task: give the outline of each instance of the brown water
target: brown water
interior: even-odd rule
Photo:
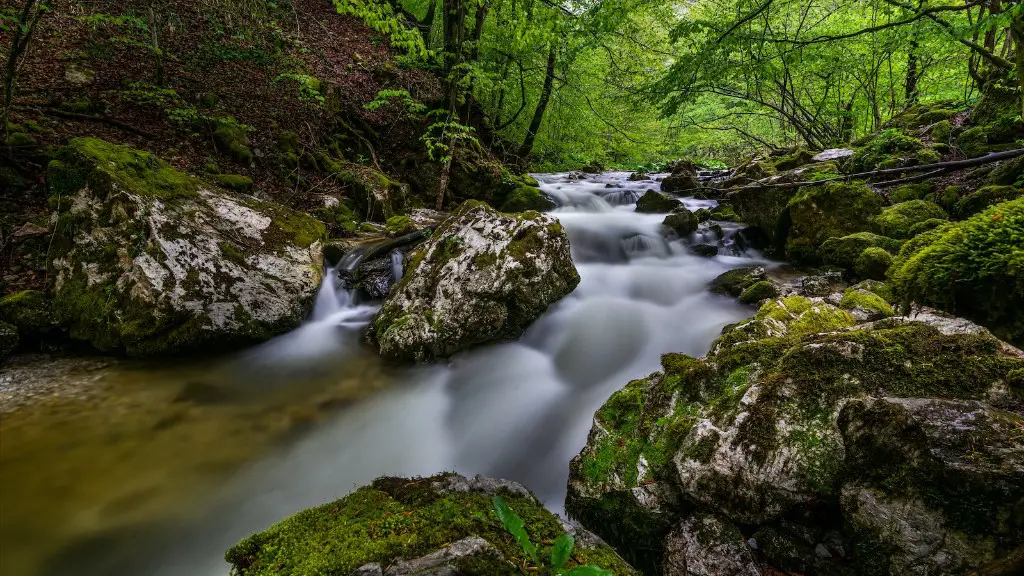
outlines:
[[[154,522],[185,522],[201,513],[220,485],[245,462],[252,461],[291,441],[323,419],[387,385],[388,377],[372,355],[321,363],[317,371],[302,370],[261,373],[243,369],[237,361],[198,361],[161,364],[95,359],[19,358],[0,370],[0,377],[8,389],[33,381],[62,383],[29,406],[3,415],[0,424],[0,503],[2,507],[0,573],[7,575],[56,575],[63,551],[100,534],[112,534]]]

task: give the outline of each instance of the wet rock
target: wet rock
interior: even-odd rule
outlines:
[[[521,186],[511,193],[501,207],[501,211],[506,212],[520,212],[531,210],[542,212],[550,210],[555,207],[555,202],[548,197],[538,188],[530,186]]]
[[[696,165],[686,160],[677,160],[670,163],[667,167],[671,174],[662,180],[661,191],[672,193],[687,191],[688,193],[700,188],[701,184],[699,180]]]
[[[833,182],[825,185],[802,188],[787,204],[791,222],[786,243],[786,255],[796,263],[817,263],[821,260],[820,248],[828,238],[839,237],[866,230],[870,227],[872,217],[882,212],[883,200],[864,184]]]
[[[6,358],[19,344],[19,336],[16,327],[0,320],[0,364],[2,364]]]
[[[685,207],[674,209],[663,221],[663,225],[671,229],[681,238],[688,238],[692,233],[696,231],[699,225],[698,219],[696,215]]]
[[[642,171],[638,171],[631,174],[628,178],[629,181],[637,181],[650,180],[651,176],[647,173]]]
[[[779,294],[778,288],[771,282],[767,280],[761,280],[751,285],[747,288],[739,295],[738,299],[741,303],[754,305],[768,299],[775,299]]]
[[[392,257],[388,255],[384,257],[370,259],[363,262],[353,270],[341,270],[339,274],[346,289],[357,290],[365,297],[370,300],[383,300],[388,294],[394,282],[393,272]]]
[[[682,208],[682,203],[678,200],[652,190],[648,190],[637,202],[636,207],[636,212],[647,213],[668,213],[678,208]]]
[[[840,291],[846,286],[842,279],[841,275],[833,273],[829,274],[805,276],[801,281],[801,291],[802,295],[810,297],[824,297],[835,292]]]
[[[571,292],[579,282],[579,275],[573,265],[565,232],[557,220],[533,211],[512,215],[499,213],[481,203],[468,201],[452,214],[411,257],[401,282],[395,287],[372,324],[368,336],[378,344],[383,355],[395,359],[421,361],[436,357],[448,357],[457,352],[485,342],[515,338],[554,302]]]
[[[0,299],[0,320],[15,326],[23,339],[28,340],[38,341],[52,334],[58,327],[57,320],[53,312],[50,300],[43,292],[36,290],[26,290],[7,295]]]
[[[738,297],[741,293],[752,285],[767,278],[764,267],[758,266],[733,269],[724,273],[715,278],[709,285],[708,289],[714,293]]]
[[[768,188],[750,188],[736,190],[729,195],[730,202],[739,220],[751,226],[759,229],[767,239],[769,247],[776,249],[781,248],[785,243],[791,222],[789,218],[788,205],[795,194],[793,189],[772,187]]]
[[[381,478],[339,500],[301,512],[237,543],[224,556],[239,576],[256,576],[275,572],[284,564],[295,573],[322,573],[365,576],[446,575],[492,576],[522,574],[521,567],[535,565],[533,560],[516,544],[495,513],[491,497],[500,495],[512,511],[523,520],[525,531],[537,546],[540,558],[550,558],[551,542],[567,531],[561,522],[524,489],[506,490],[502,481],[478,478],[471,480],[451,473],[428,478]],[[617,575],[630,576],[637,573],[606,544],[584,531],[571,530],[577,535],[567,569],[579,565],[596,565]],[[466,487],[459,490],[447,490],[447,486]]]
[[[699,256],[709,258],[717,256],[719,252],[719,247],[716,245],[704,243],[690,245],[690,251]]]
[[[683,521],[666,539],[663,572],[666,576],[759,576],[763,573],[756,562],[741,532],[732,524],[714,516],[703,514],[697,514]]]
[[[99,140],[83,138],[72,141],[62,160],[51,162],[48,177],[62,201],[53,239],[51,268],[55,274],[54,311],[72,338],[88,341],[101,350],[140,355],[168,353],[191,349],[232,346],[263,340],[297,326],[309,314],[322,274],[322,224],[307,216],[270,203],[223,192],[177,170],[152,155]]]

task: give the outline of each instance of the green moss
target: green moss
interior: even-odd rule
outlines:
[[[941,161],[941,155],[937,150],[930,148],[925,148],[918,151],[915,156],[917,164],[931,164]]]
[[[254,158],[252,151],[248,148],[248,136],[245,130],[241,127],[233,123],[226,122],[220,124],[216,129],[214,133],[214,138],[219,149],[224,153],[228,154],[235,160],[247,165],[252,163]]]
[[[886,317],[895,315],[895,312],[890,304],[877,294],[868,291],[851,288],[846,290],[840,303],[840,307],[847,310],[861,309],[886,316]]]
[[[878,280],[884,280],[887,272],[892,263],[893,258],[890,253],[881,248],[875,247],[869,247],[858,257],[854,264],[854,271],[860,278]]]
[[[981,188],[961,198],[955,203],[952,213],[957,218],[964,219],[974,215],[995,204],[1014,199],[1021,195],[1021,190],[1013,186],[993,186],[989,185]]]
[[[941,226],[948,222],[946,219],[931,218],[924,221],[913,224],[910,229],[909,235],[913,237]]]
[[[0,320],[15,326],[23,336],[34,338],[42,337],[54,329],[56,324],[49,299],[43,292],[36,290],[23,290],[0,298]]]
[[[920,140],[908,135],[897,129],[891,129],[882,132],[873,138],[865,145],[857,150],[853,158],[853,165],[856,171],[865,171],[887,167],[897,167],[906,163],[906,159],[911,157],[923,146]]]
[[[246,265],[246,260],[245,255],[236,247],[231,242],[222,241],[218,245],[223,256],[228,260],[241,265]]]
[[[38,146],[38,141],[32,136],[22,132],[12,132],[7,138],[5,142],[6,146],[13,148],[28,148]]]
[[[738,222],[739,218],[734,210],[733,206],[729,204],[720,204],[711,210],[711,219],[720,222]]]
[[[949,144],[950,138],[952,131],[952,123],[948,120],[943,120],[933,126],[931,130],[931,135],[933,142]]]
[[[931,202],[923,200],[913,200],[891,206],[883,210],[873,221],[873,226],[877,232],[883,235],[899,239],[906,239],[912,237],[911,228],[916,224],[931,219],[945,219],[947,215],[941,207]]]
[[[59,186],[65,193],[69,193],[68,184],[72,182],[84,182],[86,178],[92,179],[99,178],[113,182],[136,194],[168,200],[178,198],[197,197],[198,182],[195,178],[173,167],[151,154],[93,138],[76,138],[69,143],[72,157],[58,166],[50,165],[60,175],[55,175]],[[66,174],[72,170],[74,175]]]
[[[253,187],[253,180],[248,176],[229,174],[217,174],[215,177],[216,182],[223,187],[232,190],[246,192],[250,191]]]
[[[241,197],[242,201],[257,211],[271,219],[271,224],[263,231],[263,241],[272,249],[276,249],[287,242],[303,248],[311,246],[315,242],[326,239],[326,229],[323,223],[304,213],[288,209],[276,204],[259,201],[249,197]]]
[[[410,218],[405,215],[400,215],[396,216],[393,216],[386,221],[385,228],[386,233],[390,236],[399,236],[411,232],[415,230],[415,226]]]
[[[993,206],[963,222],[944,226],[920,235],[903,247],[893,265],[891,278],[897,297],[904,303],[915,302],[932,306],[971,318],[987,326],[1000,336],[1018,342],[1024,335],[1024,254],[1024,199],[1018,199]]]
[[[864,280],[850,287],[853,290],[860,290],[872,293],[879,296],[888,303],[892,304],[896,301],[891,288],[884,282],[873,280]]]
[[[766,280],[762,280],[751,285],[742,292],[739,297],[739,301],[745,304],[755,304],[764,300],[776,298],[778,294],[778,290],[772,282]]]
[[[443,481],[443,476],[423,479],[382,478],[340,500],[305,510],[239,542],[226,552],[225,557],[239,576],[258,576],[274,574],[348,574],[366,563],[392,564],[399,559],[410,559],[427,554],[469,536],[480,536],[497,549],[509,563],[467,564],[460,566],[475,575],[520,573],[518,567],[533,564],[498,519],[488,494],[477,492],[439,493],[431,484]],[[538,545],[542,558],[550,555],[550,543],[564,532],[559,519],[530,498],[504,492],[502,496],[508,505],[523,521],[530,538]],[[570,565],[603,562],[602,567],[623,574],[633,574],[631,570],[606,547],[598,546],[595,551],[579,545],[575,550]]]
[[[862,183],[856,182],[847,183],[833,182],[825,185],[803,188],[791,199],[788,205],[791,223],[786,248],[787,255],[796,263],[816,263],[820,261],[820,248],[827,239],[844,236],[865,230],[869,227],[870,219],[881,211],[883,204],[882,199]]]
[[[676,199],[652,190],[648,190],[638,201],[636,205],[636,211],[644,213],[668,213],[681,206],[681,202]]]
[[[920,182],[922,183],[907,184],[894,188],[889,195],[890,199],[895,203],[899,203],[914,200],[925,199],[931,195],[935,189],[935,184],[932,182]]]
[[[773,163],[774,167],[777,171],[781,171],[790,170],[811,162],[814,154],[803,147],[799,147],[791,153],[780,158]]]
[[[747,288],[758,281],[765,279],[764,269],[760,267],[744,267],[727,271],[714,279],[709,285],[708,289],[712,292],[718,294],[722,294],[737,297]]]
[[[555,203],[549,198],[538,188],[526,185],[521,185],[514,190],[507,198],[500,208],[502,212],[512,213],[533,210],[541,212],[555,208]]]
[[[675,232],[680,238],[687,238],[698,229],[699,223],[697,216],[686,208],[682,207],[675,210],[665,217],[662,224]]]
[[[889,252],[897,253],[902,243],[898,240],[868,232],[860,232],[837,238],[830,238],[821,245],[819,253],[823,263],[839,267],[849,271],[853,271],[858,258],[869,248],[879,248]]]

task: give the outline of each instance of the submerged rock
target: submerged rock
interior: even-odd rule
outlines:
[[[57,318],[73,338],[88,341],[101,350],[139,355],[167,353],[202,347],[238,345],[268,338],[297,326],[309,313],[321,278],[323,225],[309,217],[280,206],[208,187],[150,154],[95,139],[82,138],[71,141],[63,160],[50,163],[48,179],[60,203],[52,249],[52,268],[55,273],[54,306]]]
[[[394,359],[418,361],[447,356],[482,343],[515,338],[553,303],[570,293],[580,281],[572,261],[567,236],[556,219],[532,211],[515,214],[500,213],[479,202],[467,202],[458,208],[411,257],[403,278],[394,289],[370,327],[369,337],[378,344],[383,355]]]
[[[775,569],[829,574],[840,557],[846,574],[963,573],[1012,556],[1024,539],[1024,436],[1011,431],[1024,425],[1024,358],[978,326],[930,313],[857,324],[861,309],[876,307],[874,319],[892,312],[874,293],[847,291],[842,310],[822,300],[793,296],[763,304],[754,318],[727,328],[704,360],[673,353],[662,357],[662,371],[632,382],[614,394],[596,414],[586,447],[571,463],[566,510],[613,545],[636,566],[647,569],[680,557],[689,565],[740,566],[738,575],[755,568],[738,533],[701,547],[688,545],[702,525],[722,527],[704,533],[729,535],[728,525],[741,526]]]
[[[522,519],[526,533],[537,548],[539,558],[550,559],[553,541],[568,529],[525,488],[513,482],[478,477],[469,479],[451,473],[427,478],[381,478],[339,500],[301,512],[239,542],[227,551],[225,557],[238,576],[258,576],[278,574],[283,565],[293,574],[331,574],[360,576],[451,575],[484,576],[522,574],[525,567],[536,564],[505,528],[494,509],[492,496],[501,496],[512,511]],[[598,566],[619,576],[631,576],[637,573],[606,544],[582,529],[567,527],[576,540],[566,568],[581,565]]]
[[[636,212],[647,213],[667,213],[679,208],[683,208],[682,204],[679,200],[657,192],[653,190],[649,190],[637,201],[636,208]]]

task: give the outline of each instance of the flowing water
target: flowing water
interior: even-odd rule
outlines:
[[[704,258],[689,254],[683,240],[665,241],[658,216],[634,212],[635,201],[656,182],[627,182],[628,173],[609,173],[575,181],[568,175],[540,175],[541,187],[559,204],[555,212],[569,235],[582,282],[572,294],[555,305],[516,342],[483,347],[456,357],[449,364],[399,369],[386,367],[359,344],[359,335],[378,305],[357,302],[328,276],[319,294],[312,319],[297,330],[226,360],[174,366],[115,362],[75,373],[101,383],[103,400],[57,402],[56,409],[16,412],[4,422],[3,520],[4,575],[225,575],[223,551],[239,539],[301,509],[335,499],[381,475],[426,475],[446,470],[508,478],[523,482],[556,513],[563,507],[569,460],[583,447],[595,411],[617,388],[658,368],[660,355],[670,351],[702,356],[724,325],[749,315],[751,310],[705,290],[708,281],[728,269],[753,263],[754,255]],[[690,209],[714,205],[711,201],[685,200]],[[401,256],[393,258],[393,274],[401,275]]]

